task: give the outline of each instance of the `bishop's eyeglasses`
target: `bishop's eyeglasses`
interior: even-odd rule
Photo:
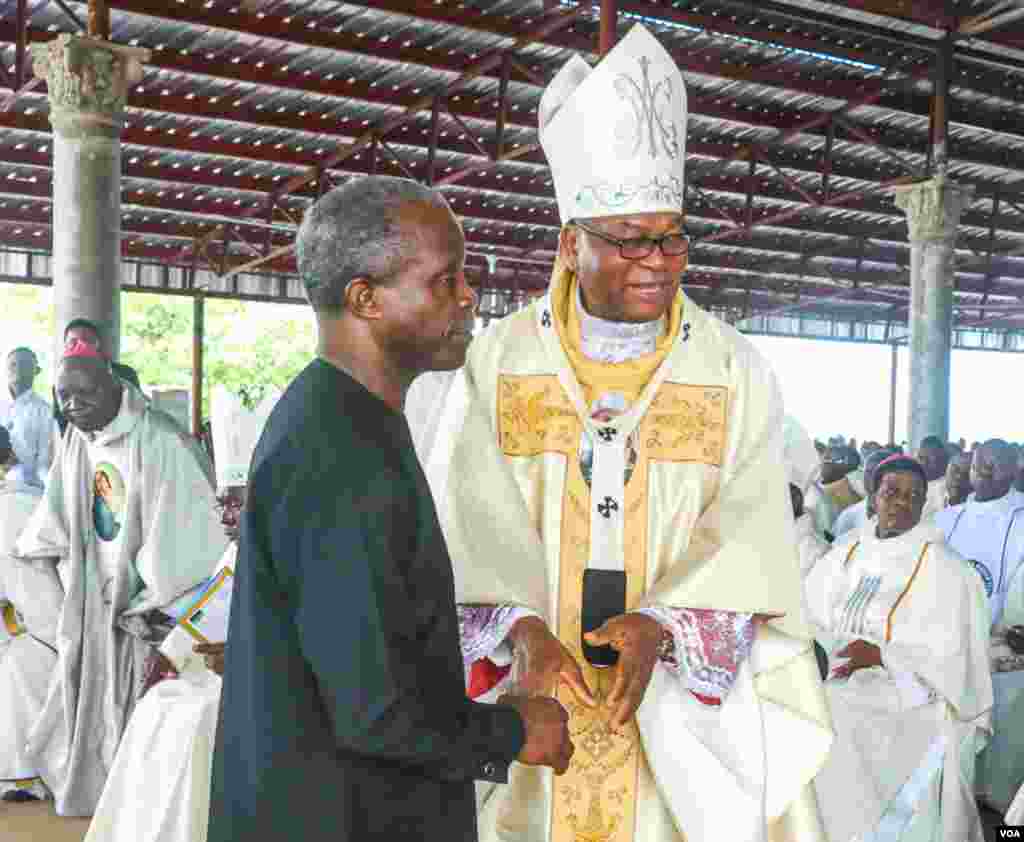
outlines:
[[[616,238],[606,233],[592,228],[585,224],[578,221],[573,221],[576,226],[601,240],[618,247],[620,256],[626,260],[641,260],[651,255],[656,248],[660,248],[663,256],[668,257],[678,257],[688,254],[690,243],[690,236],[680,232],[672,232],[658,237]]]

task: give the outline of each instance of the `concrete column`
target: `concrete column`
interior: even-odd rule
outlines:
[[[954,184],[941,173],[927,181],[895,188],[895,203],[907,213],[911,258],[911,287],[909,321],[909,388],[907,440],[915,450],[926,435],[937,435],[946,441],[949,431],[949,394],[954,276],[954,248],[961,211],[969,203],[973,187]]]
[[[127,89],[142,76],[142,62],[149,58],[148,50],[122,46],[91,38],[62,34],[50,43],[32,45],[34,73],[47,82],[53,140],[53,250],[54,328],[57,356],[64,328],[72,318],[87,318],[99,324],[108,334],[109,352],[116,360],[119,348],[121,134]]]

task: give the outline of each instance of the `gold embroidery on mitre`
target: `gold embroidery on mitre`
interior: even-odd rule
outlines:
[[[582,579],[589,557],[591,491],[580,469],[579,450],[583,425],[555,376],[502,376],[498,380],[498,433],[502,451],[508,456],[536,456],[548,452],[567,456],[560,536],[560,566],[557,635],[583,667],[584,676],[600,705],[593,710],[577,702],[563,685],[556,694],[570,714],[569,729],[577,749],[567,774],[555,778],[550,842],[632,842],[635,836],[639,769],[642,756],[639,733],[634,720],[616,734],[609,726],[610,711],[602,704],[614,685],[614,669],[597,670],[583,659],[580,640]],[[624,533],[628,610],[639,604],[646,588],[649,461],[698,462],[721,467],[725,452],[728,391],[725,387],[664,383],[639,426],[636,438],[637,458],[634,473],[626,487]]]

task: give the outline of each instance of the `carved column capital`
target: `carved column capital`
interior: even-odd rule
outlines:
[[[935,241],[944,241],[951,245],[955,240],[962,210],[969,204],[974,190],[973,186],[956,184],[941,173],[927,181],[893,187],[895,204],[907,213],[910,242]]]
[[[127,47],[88,37],[64,34],[44,44],[31,44],[34,73],[47,82],[50,108],[50,120],[55,130],[68,137],[104,136],[117,139],[122,128],[127,92],[131,84],[142,78],[143,62],[150,58],[150,51],[141,48]]]

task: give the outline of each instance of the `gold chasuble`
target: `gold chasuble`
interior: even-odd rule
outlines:
[[[582,666],[587,683],[603,701],[614,685],[614,670],[593,668],[583,657],[581,642],[582,579],[590,557],[591,488],[582,446],[585,441],[583,424],[555,375],[500,376],[498,385],[498,434],[502,453],[512,457],[533,457],[545,452],[565,455],[566,474],[561,534],[557,635]],[[633,721],[619,734],[609,728],[609,711],[602,706],[592,709],[578,703],[569,691],[561,687],[557,696],[570,712],[570,729],[577,751],[568,773],[555,779],[551,842],[632,842],[635,821],[639,764],[642,754],[638,729]],[[725,388],[665,384],[630,441],[624,501],[624,536],[628,610],[639,607],[645,590],[648,482],[647,461],[704,462],[720,467],[724,448],[727,393]],[[573,305],[577,287],[567,271],[554,287],[562,296],[552,304],[555,327],[590,407],[598,395],[613,391],[623,394],[630,403],[637,399],[673,344],[679,332],[683,299],[678,297],[671,311],[668,330],[653,353],[614,366],[595,362],[582,355],[578,313]]]
[[[507,787],[478,784],[480,842],[760,842],[818,842],[823,839],[810,784],[831,743],[830,723],[801,607],[799,568],[781,457],[782,409],[771,371],[744,338],[679,295],[670,312],[668,329],[652,353],[626,363],[600,364],[582,356],[572,273],[556,269],[549,294],[524,311],[504,319],[476,338],[435,419],[436,438],[422,443],[426,470],[453,563],[458,603],[521,604],[539,613],[582,665],[589,685],[603,701],[613,685],[614,669],[593,669],[581,652],[582,576],[586,568],[618,554],[627,582],[627,609],[656,605],[785,615],[759,628],[753,650],[721,707],[704,706],[667,669],[658,665],[635,721],[617,735],[608,728],[609,710],[584,708],[563,688],[557,695],[567,708],[576,751],[568,774],[514,764]],[[610,391],[624,394],[629,406],[619,415],[592,414],[593,399]]]

